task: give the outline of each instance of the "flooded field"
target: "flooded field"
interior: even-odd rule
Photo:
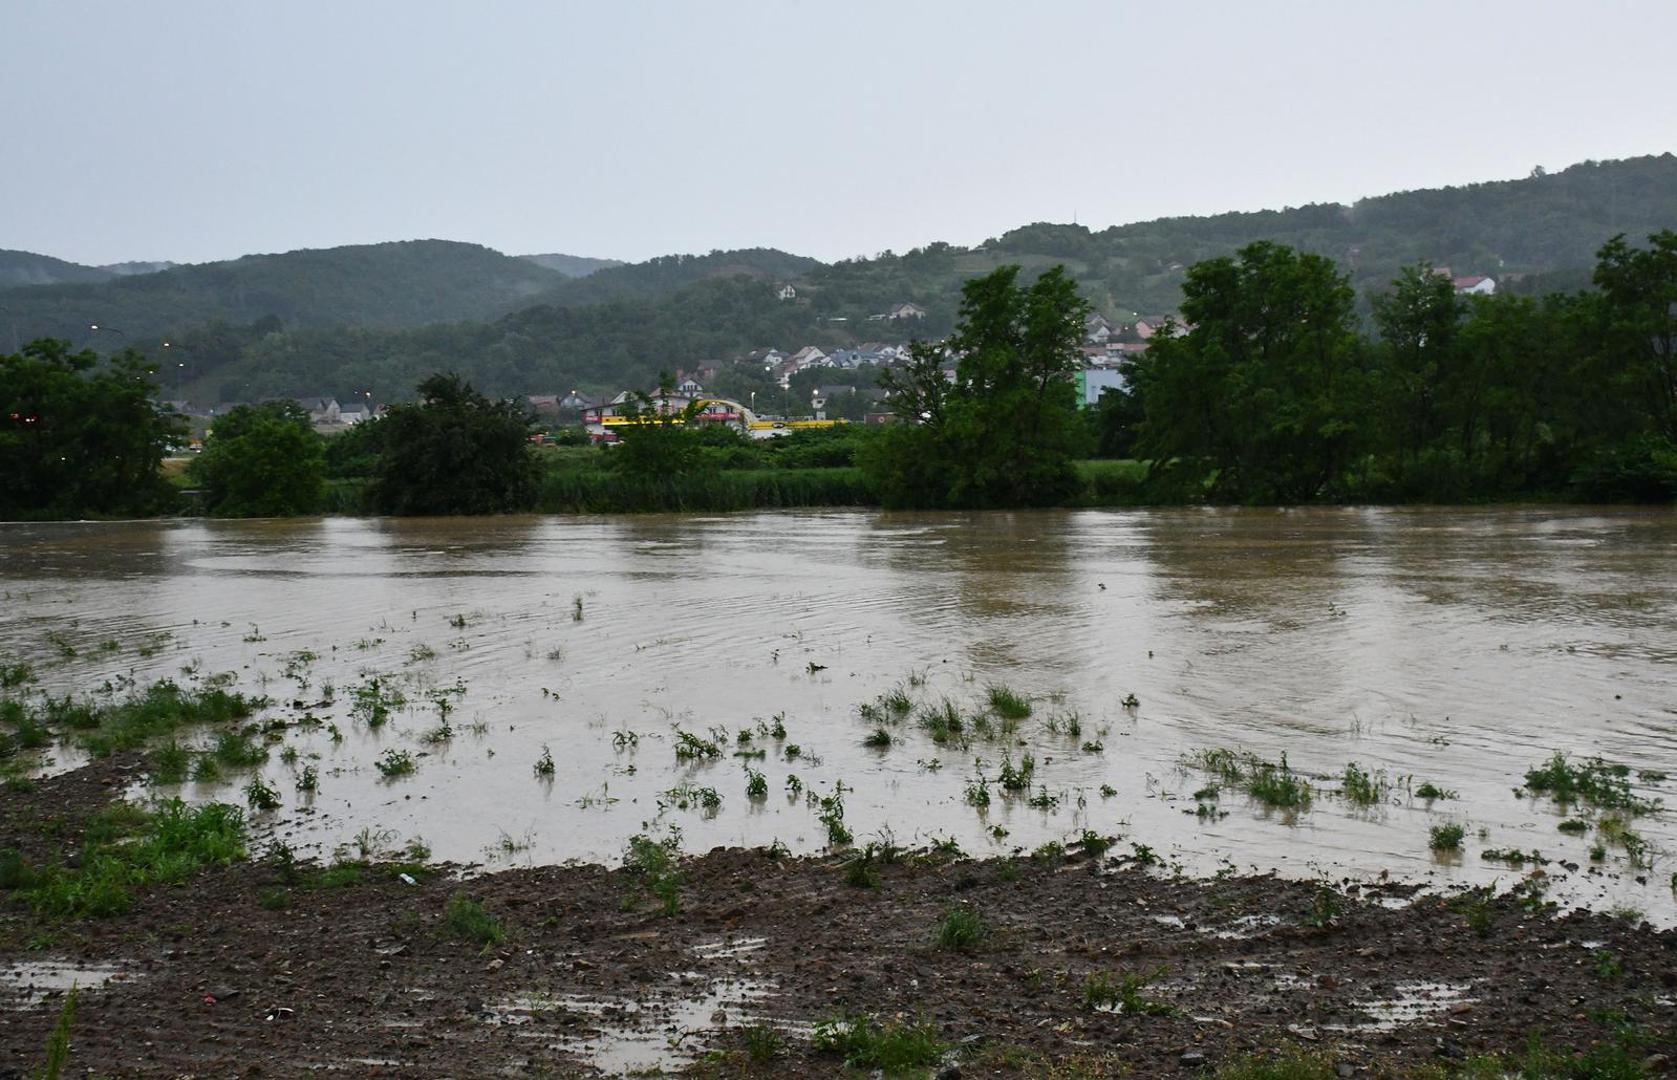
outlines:
[[[905,515],[860,512],[691,517],[11,525],[0,528],[0,658],[29,663],[47,693],[118,696],[166,677],[191,687],[217,681],[269,699],[266,762],[172,788],[136,776],[133,789],[236,802],[259,776],[282,804],[253,816],[260,828],[314,853],[423,845],[432,858],[493,866],[620,860],[630,836],[679,837],[683,851],[774,843],[813,853],[841,835],[999,854],[1098,833],[1192,875],[1275,870],[1287,877],[1510,885],[1542,865],[1562,903],[1634,907],[1662,926],[1676,922],[1677,827],[1669,810],[1628,816],[1533,795],[1524,778],[1558,752],[1627,766],[1622,785],[1634,798],[1676,803],[1677,705],[1677,513],[1540,508],[1450,511],[1329,509]],[[76,766],[79,750],[51,747],[48,772]]]

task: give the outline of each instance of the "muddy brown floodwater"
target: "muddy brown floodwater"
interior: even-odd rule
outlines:
[[[1519,871],[1480,859],[1481,849],[1523,849],[1585,868],[1558,881],[1559,899],[1601,907],[1630,903],[1663,925],[1677,921],[1665,852],[1677,849],[1671,814],[1638,820],[1656,866],[1636,874],[1618,849],[1592,867],[1593,835],[1564,836],[1553,804],[1515,796],[1525,772],[1559,750],[1677,775],[1677,512],[1543,508],[1471,510],[1217,510],[910,515],[852,512],[593,519],[537,518],[12,525],[0,528],[0,653],[33,661],[48,690],[82,693],[108,680],[202,679],[224,671],[292,717],[296,701],[340,730],[293,731],[296,762],[271,758],[266,773],[288,804],[260,825],[325,852],[368,828],[399,844],[421,836],[439,859],[495,865],[617,860],[629,835],[676,825],[687,851],[778,842],[805,853],[827,844],[811,795],[828,796],[842,781],[846,825],[860,841],[888,828],[903,845],[953,837],[969,854],[1006,853],[1095,829],[1141,843],[1199,875],[1231,863],[1243,873],[1509,884]],[[914,702],[976,708],[993,683],[1032,697],[1033,712],[1010,737],[939,745],[909,716],[886,749],[862,745],[878,725],[857,710],[898,688]],[[1310,809],[1286,814],[1226,791],[1214,816],[1193,814],[1206,774],[1181,767],[1185,753],[1241,747],[1319,777]],[[408,702],[377,731],[353,720],[353,691],[377,679]],[[1391,787],[1370,807],[1331,796],[1348,762],[1385,777]],[[1430,827],[1451,821],[1467,827],[1462,855],[1437,859],[1427,846]],[[1034,757],[1032,787],[1010,796],[994,783],[1003,762]],[[392,747],[417,755],[413,774],[387,781],[373,763]],[[719,757],[677,758],[678,731],[717,742]],[[186,785],[187,798],[238,798],[239,776],[221,786]],[[321,779],[313,797],[296,794],[293,773],[312,761]],[[975,809],[964,796],[977,776],[990,780],[990,806]],[[1425,781],[1458,796],[1429,802],[1411,795]],[[763,774],[767,798],[747,798],[748,769]],[[551,781],[532,772],[546,746],[556,763]],[[1638,785],[1670,802],[1677,782]],[[782,717],[784,740],[760,733]],[[55,769],[80,759],[59,748]]]
[[[1602,939],[1631,955],[1671,1010],[1672,937],[1599,915],[1635,909],[1658,929],[1677,924],[1677,827],[1666,809],[1634,818],[1637,851],[1594,829],[1558,831],[1571,812],[1521,790],[1526,772],[1558,752],[1622,764],[1638,797],[1677,802],[1677,511],[1543,507],[897,514],[856,511],[668,517],[86,523],[0,526],[0,659],[33,665],[39,690],[61,695],[218,680],[269,699],[261,718],[285,720],[259,773],[283,795],[280,809],[252,814],[257,849],[282,838],[303,854],[395,852],[416,839],[504,902],[522,946],[499,954],[509,973],[540,961],[572,974],[485,987],[471,955],[419,944],[405,985],[402,904],[438,913],[450,884],[379,884],[346,920],[318,893],[306,911],[257,912],[265,870],[246,868],[172,894],[126,930],[89,930],[77,954],[6,960],[0,995],[40,1012],[69,981],[102,988],[89,1007],[113,1024],[154,1024],[169,1009],[129,986],[202,996],[248,967],[331,999],[336,976],[293,969],[300,934],[377,963],[345,1000],[360,1019],[279,1068],[412,1066],[437,1024],[503,1029],[609,1072],[683,1064],[682,1036],[731,1015],[765,1017],[803,1039],[816,1001],[912,1011],[918,994],[948,1035],[985,1025],[962,1012],[961,990],[1003,973],[1041,993],[1044,975],[1080,983],[1091,963],[1167,959],[1182,1016],[1219,1011],[1197,996],[1264,984],[1224,1025],[1286,1016],[1285,994],[1324,999],[1307,1025],[1368,1034],[1480,1008],[1517,1033],[1539,999],[1509,956],[1431,963],[1426,942],[1466,933],[1445,899],[1466,885],[1508,889],[1542,865],[1550,901],[1595,912],[1546,930],[1510,897],[1504,922],[1582,971]],[[883,891],[846,891],[833,864],[716,853],[690,867],[692,892],[709,898],[681,930],[633,905],[609,917],[625,884],[583,864],[618,865],[630,836],[678,837],[685,853],[784,845],[794,855],[825,853],[835,822],[856,837],[914,847],[953,843],[986,862],[887,870]],[[151,785],[133,759],[95,762],[60,744],[35,769],[44,806],[109,790],[241,802],[248,772],[211,784]],[[926,928],[953,895],[969,893],[1006,912],[1005,955],[966,967],[924,954]],[[1286,764],[1313,787],[1308,805],[1277,810],[1192,765],[1194,754],[1223,748]],[[1014,878],[1005,859],[1088,832],[1116,838],[1129,870]],[[1363,893],[1343,922],[1363,936],[1348,944],[1312,923],[1316,881]],[[251,1050],[294,1014],[265,990],[236,1046]],[[194,918],[249,940],[230,954],[179,937]],[[1004,1025],[1024,1045],[1068,1028],[1026,1009]],[[1114,926],[1098,895],[1123,896],[1126,947],[1090,945]],[[202,1049],[147,1059],[173,1070],[241,1060]],[[1206,1039],[1203,1031],[1162,1036],[1146,1051],[1170,1059]],[[1005,724],[989,699],[1002,688],[1027,701],[1030,715]],[[1371,799],[1346,798],[1342,780],[1352,762],[1370,778]],[[1431,851],[1434,827],[1463,826],[1460,852]],[[1521,867],[1482,857],[1496,849],[1541,853]],[[377,765],[410,754],[414,771],[392,778]],[[1315,977],[1355,955],[1367,972]],[[440,1061],[471,1062],[477,1033]],[[825,959],[784,951],[802,935]],[[762,876],[771,899],[734,888]],[[101,1034],[113,1062],[132,1050]]]

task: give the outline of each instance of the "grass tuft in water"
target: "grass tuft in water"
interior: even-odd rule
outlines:
[[[1033,711],[1029,698],[1022,696],[1006,685],[992,684],[986,688],[986,696],[990,709],[999,717],[1005,720],[1018,721],[1029,717]]]
[[[1630,784],[1631,769],[1626,765],[1609,763],[1598,756],[1575,763],[1558,750],[1548,762],[1527,772],[1525,776],[1525,788],[1535,794],[1548,795],[1561,805],[1583,802],[1601,809],[1617,809],[1632,814],[1646,814],[1659,810],[1659,802],[1635,795]]]
[[[1441,825],[1433,826],[1430,831],[1429,846],[1434,852],[1452,852],[1460,850],[1465,834],[1465,827],[1458,823],[1449,823]]]

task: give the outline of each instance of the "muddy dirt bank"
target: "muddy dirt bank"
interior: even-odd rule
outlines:
[[[1179,881],[1120,844],[1103,856],[974,861],[935,853],[874,860],[865,874],[848,871],[842,859],[778,859],[763,851],[718,850],[682,861],[675,914],[631,871],[587,866],[509,870],[460,880],[454,868],[282,866],[259,860],[201,874],[183,886],[145,890],[129,914],[63,923],[46,922],[8,895],[0,907],[0,1076],[34,1075],[68,982],[80,984],[67,1075],[165,1076],[288,1075],[322,1069],[391,1076],[578,1075],[656,1069],[760,1075],[829,1075],[842,1069],[840,1057],[812,1049],[810,1026],[835,1015],[861,1013],[928,1025],[948,1050],[931,1069],[970,1075],[1199,1075],[1251,1053],[1303,1047],[1348,1076],[1452,1066],[1479,1054],[1522,1052],[1535,1032],[1550,1046],[1578,1050],[1633,1034],[1634,1057],[1657,1076],[1677,1035],[1677,932],[1657,932],[1628,918],[1545,909],[1540,884],[1494,900],[1425,895],[1399,884],[1290,882],[1262,876]],[[37,862],[77,849],[85,818],[110,802],[132,763],[115,759],[3,795],[0,842]],[[450,899],[462,894],[479,903],[506,935],[487,948],[451,927]],[[965,950],[938,948],[935,935],[952,907],[972,913],[987,933]]]

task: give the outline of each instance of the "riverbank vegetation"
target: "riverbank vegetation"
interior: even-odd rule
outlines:
[[[1360,323],[1351,279],[1327,258],[1264,242],[1187,269],[1181,313],[1121,368],[1126,385],[1079,411],[1073,391],[1087,305],[1062,267],[1025,281],[1012,265],[967,281],[955,330],[941,343],[916,342],[905,365],[878,373],[895,420],[756,441],[727,426],[677,423],[642,401],[641,421],[620,427],[621,446],[592,448],[578,429],[539,449],[528,441],[532,420],[514,400],[490,400],[457,375],[435,375],[419,384],[419,400],[323,442],[291,405],[244,406],[218,420],[182,481],[199,489],[198,509],[220,515],[705,511],[824,506],[976,508],[1169,504],[1448,503],[1517,500],[1666,503],[1677,496],[1677,232],[1658,232],[1641,248],[1619,236],[1600,248],[1592,289],[1569,294],[1460,296],[1449,278],[1422,263],[1404,270]],[[152,368],[132,350],[108,362],[49,339],[2,358],[1,517],[18,518],[136,515],[183,508],[159,470],[165,449],[183,437],[176,420],[150,396]]]

